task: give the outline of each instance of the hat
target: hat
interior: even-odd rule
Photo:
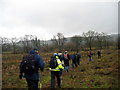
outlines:
[[[30,49],[29,54],[35,54],[35,50],[31,50]]]
[[[67,51],[64,52],[67,53]]]
[[[55,53],[54,52],[53,56],[57,56],[59,54]]]

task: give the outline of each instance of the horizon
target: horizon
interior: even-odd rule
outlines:
[[[20,37],[2,37],[0,36],[2,38],[12,39],[13,38],[19,39],[18,42],[21,41],[21,38],[23,38],[25,35]],[[40,38],[36,36],[35,37],[37,37],[37,39],[41,40],[41,41],[48,41],[54,38],[53,37],[49,39],[43,39],[43,38]],[[78,35],[77,33],[76,35],[72,35],[72,36],[64,36],[65,38],[70,38],[77,35],[78,36],[84,37],[83,35]],[[107,35],[117,35],[118,36],[118,33],[111,33],[111,34],[106,33]],[[99,33],[102,33],[102,32],[99,32]],[[30,36],[31,34],[29,34]],[[32,35],[34,37],[34,35]],[[64,35],[64,34],[63,34]],[[35,39],[35,38],[34,39]]]

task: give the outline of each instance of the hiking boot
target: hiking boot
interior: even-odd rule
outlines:
[[[67,71],[68,73],[68,70]]]
[[[58,86],[58,88],[61,88],[61,86]]]

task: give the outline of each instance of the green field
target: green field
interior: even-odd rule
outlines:
[[[69,72],[67,72],[63,71],[62,80],[62,88],[117,88],[119,87],[118,78],[118,50],[114,49],[106,49],[102,50],[102,57],[103,58],[99,59],[97,57],[95,49],[93,52],[94,52],[93,59],[95,61],[90,62],[89,63],[88,58],[86,54],[86,51],[81,51],[82,58],[81,59],[80,65],[76,68],[72,69],[71,66],[71,60],[70,63],[70,67]],[[5,88],[26,88],[27,86],[27,85],[24,78],[21,80],[19,78],[19,64],[23,55],[24,54],[8,54],[6,53],[2,55],[2,87]],[[40,54],[45,62],[45,66],[44,73],[43,71],[41,78],[42,76],[42,88],[49,88],[50,86],[50,72],[48,69],[48,62],[52,53],[40,53]]]

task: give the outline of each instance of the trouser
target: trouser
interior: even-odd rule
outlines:
[[[55,78],[56,76],[57,80],[58,87],[61,87],[61,82],[60,75],[60,71],[51,71],[51,88],[55,88]]]
[[[77,63],[78,63],[75,58],[74,60],[73,58],[72,63],[72,65],[73,69],[75,65],[77,68]]]
[[[77,67],[77,63],[72,63],[72,67],[74,68],[74,66]]]
[[[28,90],[37,90],[38,88],[38,80],[33,80],[26,78],[27,83],[28,87]]]
[[[65,67],[65,71],[67,71],[68,73],[69,65],[69,60],[64,60]]]
[[[92,61],[92,57],[90,55],[89,57],[89,61]]]
[[[64,69],[64,70],[68,72],[69,66],[65,66]]]
[[[101,55],[98,55],[98,58],[101,58]]]
[[[80,58],[77,59],[77,63],[79,66],[80,62]]]

